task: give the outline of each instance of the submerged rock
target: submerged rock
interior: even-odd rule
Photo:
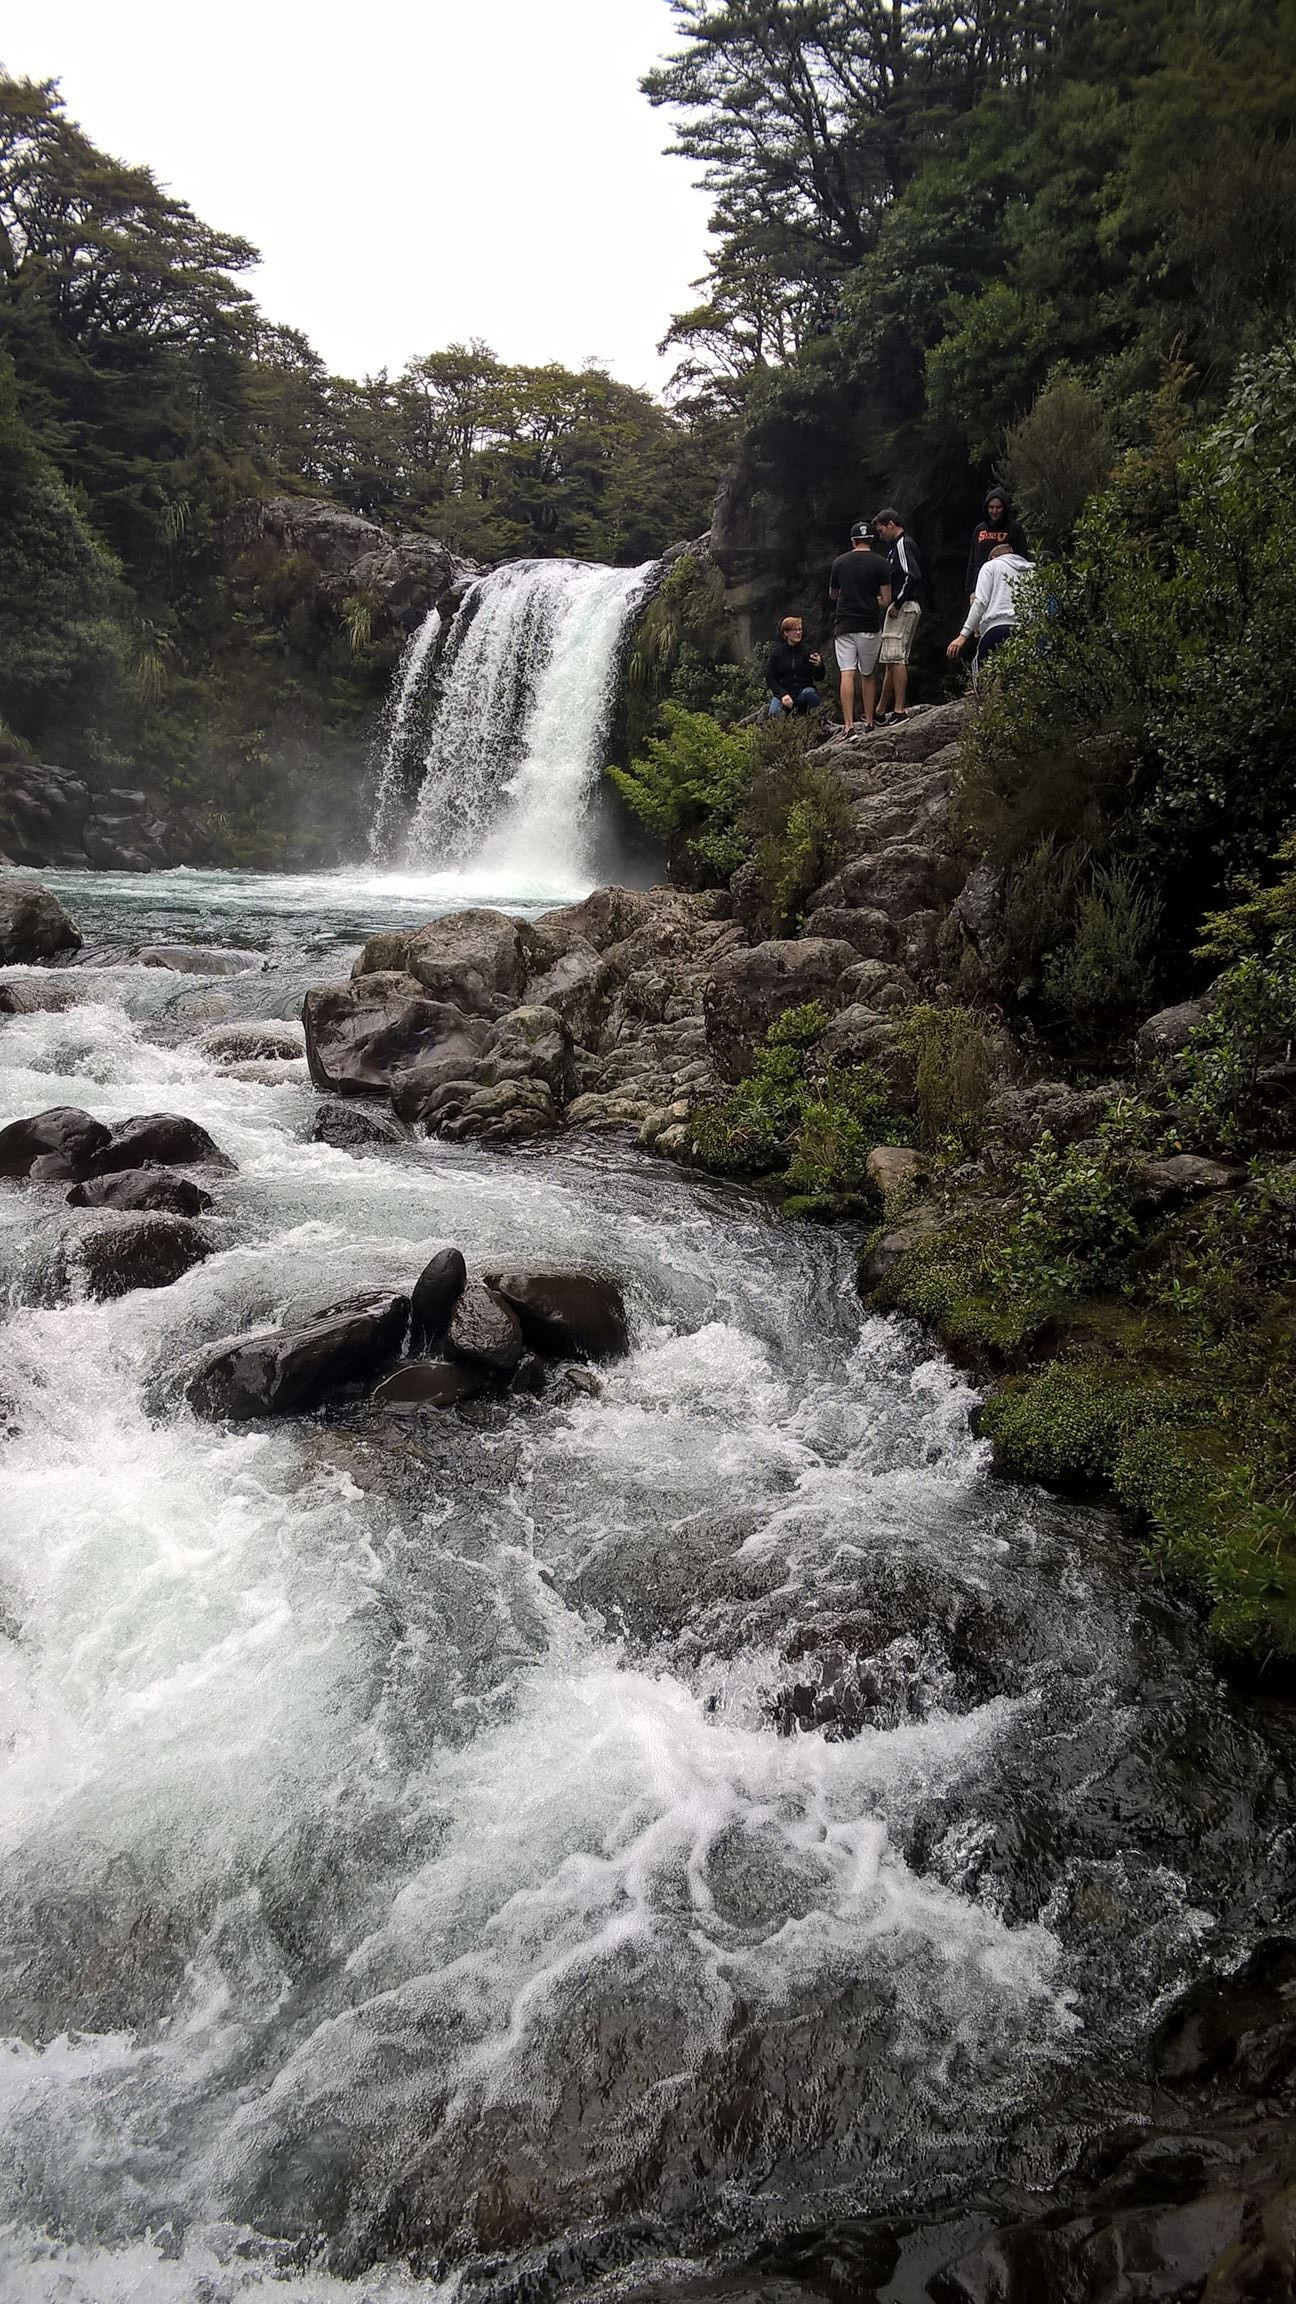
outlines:
[[[454,1309],[466,1285],[466,1263],[458,1248],[449,1247],[437,1252],[424,1268],[413,1290],[411,1300],[411,1348],[419,1353],[442,1342],[449,1328]]]
[[[408,1321],[409,1303],[405,1295],[376,1292],[323,1310],[311,1320],[290,1328],[270,1326],[218,1341],[184,1363],[167,1389],[178,1391],[199,1416],[243,1421],[263,1416],[302,1414],[319,1405],[332,1391],[357,1380],[399,1349]]]
[[[205,1128],[185,1116],[164,1113],[136,1116],[112,1126],[106,1143],[96,1152],[89,1172],[94,1176],[145,1166],[205,1165],[233,1172],[235,1164],[216,1144]]]
[[[267,962],[263,954],[242,949],[201,945],[151,944],[140,947],[136,955],[139,964],[186,974],[227,975],[265,969]]]
[[[192,1218],[212,1206],[212,1197],[189,1178],[142,1166],[109,1174],[76,1184],[67,1195],[67,1205],[75,1207],[99,1207],[130,1211],[165,1211]]]
[[[202,1054],[223,1065],[257,1062],[288,1061],[301,1058],[305,1051],[303,1030],[299,1024],[272,1020],[234,1023],[217,1027],[201,1035],[198,1046]]]
[[[56,1257],[55,1286],[59,1294],[81,1282],[89,1296],[108,1300],[141,1289],[154,1289],[170,1285],[211,1254],[211,1243],[196,1225],[180,1214],[107,1212],[98,1224],[61,1244]]]
[[[392,1411],[413,1412],[421,1409],[448,1407],[475,1396],[487,1381],[487,1371],[464,1361],[419,1359],[409,1361],[380,1380],[371,1396],[375,1403]]]
[[[17,875],[4,874],[0,876],[0,965],[40,964],[80,948],[83,937],[58,900],[40,884]]]
[[[624,1300],[618,1284],[608,1276],[568,1271],[532,1272],[514,1271],[486,1275],[486,1285],[514,1309],[526,1342],[540,1352],[587,1359],[603,1359],[624,1356],[630,1345]]]
[[[37,1160],[58,1162],[54,1168],[44,1167],[41,1174],[48,1179],[77,1180],[87,1172],[96,1154],[109,1143],[109,1127],[78,1107],[55,1107],[36,1115],[12,1122],[0,1130],[0,1178],[29,1176]]]

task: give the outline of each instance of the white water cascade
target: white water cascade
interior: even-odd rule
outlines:
[[[408,865],[432,873],[453,872],[460,887],[577,894],[592,882],[591,814],[613,702],[618,651],[627,620],[645,595],[655,563],[625,570],[571,561],[512,561],[480,581],[466,597],[445,644],[441,685],[428,737],[425,772],[405,842]],[[402,668],[402,688],[418,706],[413,653]],[[382,796],[376,838],[388,833],[390,800],[384,824]]]
[[[431,609],[408,642],[398,665],[395,684],[385,715],[385,732],[376,793],[375,813],[370,836],[370,852],[376,858],[385,854],[393,841],[401,805],[401,764],[410,736],[410,724],[423,691],[425,673],[444,623],[438,609]]]

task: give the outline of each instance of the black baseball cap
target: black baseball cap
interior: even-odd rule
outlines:
[[[864,521],[857,521],[850,530],[850,538],[852,542],[869,539],[871,535],[871,529],[869,523]]]

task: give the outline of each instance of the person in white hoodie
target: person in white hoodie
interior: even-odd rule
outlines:
[[[964,627],[947,646],[947,657],[958,658],[970,638],[978,639],[972,667],[975,678],[990,656],[1010,637],[1017,625],[1015,590],[1022,577],[1033,571],[1033,562],[1004,542],[994,547],[979,572]]]

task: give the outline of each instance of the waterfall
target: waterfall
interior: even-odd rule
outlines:
[[[385,715],[384,739],[377,783],[375,810],[370,836],[370,853],[376,858],[385,854],[393,841],[401,804],[403,762],[411,739],[416,706],[422,695],[425,673],[442,628],[442,616],[434,606],[408,641],[400,661]]]
[[[472,586],[451,627],[440,659],[441,679],[428,733],[423,778],[404,843],[408,865],[487,886],[493,891],[576,890],[590,879],[591,814],[614,697],[617,659],[627,620],[648,589],[656,563],[627,570],[565,560],[510,562]],[[379,797],[374,846],[390,845],[394,799],[408,735],[398,736],[399,723],[418,713],[421,684],[412,651],[402,663],[388,754],[392,771]]]

